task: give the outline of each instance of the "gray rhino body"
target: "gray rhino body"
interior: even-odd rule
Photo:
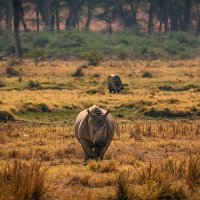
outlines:
[[[89,159],[93,159],[102,160],[104,155],[110,144],[114,136],[115,130],[114,120],[113,119],[109,112],[95,105],[91,107],[80,112],[75,122],[75,135],[77,139],[80,143],[83,149],[85,157],[84,162],[87,162]]]

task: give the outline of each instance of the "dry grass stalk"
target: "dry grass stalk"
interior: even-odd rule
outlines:
[[[15,160],[13,164],[7,164],[2,167],[0,171],[0,199],[7,200],[5,199],[22,200],[43,200],[47,198],[49,194],[49,188],[46,184],[46,177],[47,169],[45,168],[41,168],[41,163],[39,163],[33,160],[28,162],[23,161],[19,160]]]

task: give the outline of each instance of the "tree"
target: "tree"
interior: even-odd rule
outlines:
[[[137,25],[138,23],[137,18],[137,14],[138,8],[140,4],[140,1],[138,0],[122,0],[118,1],[118,6],[119,10],[120,18],[122,22],[125,27],[133,27]]]
[[[89,31],[88,30],[90,29],[90,25],[92,16],[92,0],[87,0],[87,5],[88,3],[87,8],[88,14],[85,26],[85,30]]]
[[[20,39],[19,28],[20,22],[24,14],[22,6],[22,4],[21,0],[12,0],[13,11],[14,15],[14,38],[15,50],[15,54],[18,58],[19,57],[21,56],[21,52]]]
[[[197,13],[197,24],[196,35],[199,35],[200,33],[200,10],[199,6],[200,2],[199,0],[195,0],[195,4]]]
[[[168,14],[169,4],[169,0],[162,0],[164,1],[160,2],[160,17],[159,17],[160,19],[159,32],[163,31],[162,30],[162,26],[164,22],[165,32],[168,32],[169,27],[168,26]]]
[[[66,22],[65,27],[68,28],[76,28],[76,26],[79,26],[79,14],[81,9],[82,3],[83,5],[83,0],[68,0],[66,1],[68,6],[69,6],[69,14],[66,20]]]
[[[99,7],[100,5],[103,9],[103,12],[96,16],[100,19],[106,22],[107,28],[109,33],[111,34],[112,32],[112,24],[115,19],[115,15],[114,15],[116,3],[118,1],[114,0],[102,0],[100,4],[99,2]]]
[[[184,31],[188,32],[190,27],[191,19],[192,4],[192,0],[185,0],[185,4],[184,15]]]
[[[153,31],[153,16],[155,8],[155,0],[150,0],[149,12],[148,23],[148,32],[150,35]]]
[[[46,30],[50,30],[51,28],[51,21],[52,13],[51,0],[36,0],[34,1],[37,6],[38,9],[45,24],[45,28]]]

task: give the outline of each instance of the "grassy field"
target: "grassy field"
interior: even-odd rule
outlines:
[[[0,199],[39,199],[43,199],[67,199],[124,199],[171,199],[187,199],[198,200],[200,195],[200,92],[200,59],[179,61],[165,60],[144,61],[140,60],[130,61],[111,60],[102,62],[97,67],[91,66],[82,67],[80,78],[75,76],[76,70],[87,63],[83,61],[42,61],[36,68],[32,61],[28,60],[13,64],[10,60],[0,62],[0,120],[10,121],[6,123],[0,123]],[[76,116],[81,110],[94,104],[110,110],[116,121],[117,128],[115,137],[105,156],[105,160],[100,162],[91,162],[86,166],[82,165],[83,156],[81,147],[74,137],[73,123]],[[119,74],[126,88],[121,94],[109,94],[106,81],[109,74]],[[36,162],[42,161],[41,167]]]

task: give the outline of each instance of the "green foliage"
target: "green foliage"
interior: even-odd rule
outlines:
[[[125,29],[122,31],[116,32],[111,35],[86,31],[68,30],[60,32],[36,32],[28,34],[22,33],[21,36],[23,51],[25,53],[42,48],[43,51],[48,52],[55,57],[64,59],[72,57],[82,57],[89,52],[96,52],[103,57],[116,57],[120,59],[145,58],[158,58],[161,56],[165,58],[192,58],[200,53],[200,38],[192,34],[177,32],[170,32],[165,34],[161,33],[154,33],[150,35],[129,29]],[[13,44],[13,38],[12,34],[2,34],[0,37],[0,51],[11,53]],[[88,57],[94,57],[96,56],[90,55]]]
[[[34,49],[32,50],[27,53],[27,57],[29,57],[33,59],[37,67],[39,60],[39,58],[45,58],[43,57],[47,56],[47,52],[41,49]]]
[[[29,82],[27,84],[26,88],[32,90],[37,90],[42,88],[42,87],[39,82],[33,81],[34,80],[29,80]]]
[[[48,38],[44,36],[40,37],[37,37],[33,42],[33,46],[37,48],[37,47],[42,48],[44,48],[49,42]]]
[[[90,65],[95,66],[99,65],[99,64],[102,59],[102,57],[99,53],[95,52],[86,52],[84,55],[85,59],[87,59],[89,67]]]

